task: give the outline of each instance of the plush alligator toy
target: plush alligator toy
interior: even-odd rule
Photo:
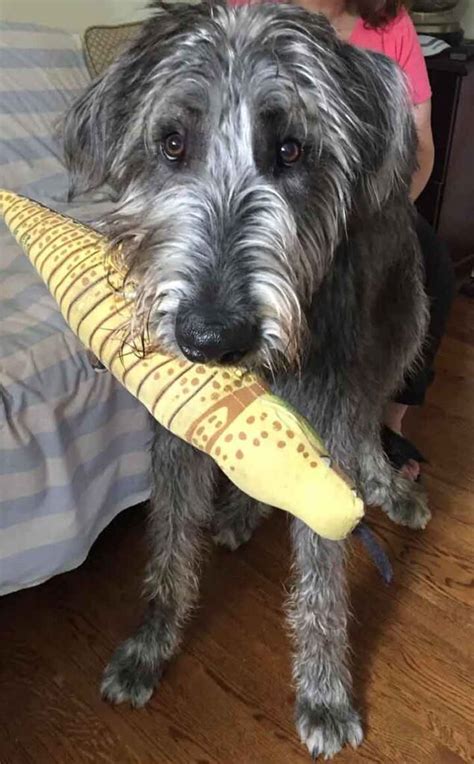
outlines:
[[[8,226],[47,285],[71,329],[113,375],[142,402],[159,423],[212,458],[231,481],[247,494],[262,502],[282,509],[299,518],[324,538],[339,540],[350,534],[363,515],[363,503],[346,477],[333,467],[323,443],[306,420],[270,391],[267,385],[255,375],[236,368],[198,364],[155,350],[143,355],[128,349],[123,353],[124,338],[123,329],[132,314],[133,305],[123,288],[123,275],[112,266],[119,261],[119,253],[111,251],[108,240],[97,232],[30,200],[7,191],[0,191],[0,209]]]

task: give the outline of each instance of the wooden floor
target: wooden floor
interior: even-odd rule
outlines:
[[[117,642],[131,632],[141,612],[137,599],[144,556],[143,541],[144,513],[142,508],[126,511],[100,538],[83,567],[36,588],[0,599],[0,764],[167,764],[278,764],[309,761],[294,732],[288,643],[281,609],[290,564],[284,514],[274,515],[244,549],[233,554],[216,551],[206,572],[201,607],[188,630],[183,652],[170,667],[157,694],[146,709],[111,708],[99,699],[98,686],[102,669]],[[473,671],[472,575],[474,488],[474,300],[457,299],[448,334],[439,356],[437,380],[423,409],[410,422],[410,432],[431,463],[424,469],[434,517],[424,534],[393,526],[375,510],[370,516],[393,560],[397,580],[387,589],[360,548],[354,543],[350,574],[354,617],[352,635],[356,701],[365,718],[366,740],[358,752],[346,751],[337,758],[341,762],[384,762],[410,764],[459,764],[473,761]]]

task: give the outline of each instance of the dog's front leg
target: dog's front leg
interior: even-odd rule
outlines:
[[[153,451],[154,494],[151,503],[150,529],[151,557],[146,580],[146,591],[150,601],[145,617],[136,635],[120,645],[105,671],[102,686],[102,695],[114,704],[128,701],[134,706],[143,706],[149,699],[166,663],[178,650],[183,624],[195,601],[198,590],[198,570],[201,546],[201,528],[208,523],[212,507],[215,467],[210,458],[160,428],[158,429]]]
[[[352,680],[348,666],[347,617],[347,600],[344,553],[343,544],[324,540],[299,521],[292,522],[292,536],[294,551],[295,580],[290,603],[290,621],[296,641],[296,653],[294,665],[294,677],[296,684],[296,725],[301,738],[314,758],[321,754],[328,758],[334,755],[348,742],[355,748],[362,742],[363,734],[359,716],[353,709],[351,699]]]

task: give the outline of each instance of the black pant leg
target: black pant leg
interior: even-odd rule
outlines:
[[[454,268],[447,247],[438,237],[433,229],[423,217],[417,215],[416,229],[420,244],[423,258],[425,274],[425,288],[430,301],[430,319],[428,332],[423,351],[421,363],[407,375],[404,387],[395,398],[397,402],[409,405],[420,405],[424,402],[425,394],[434,377],[434,360],[446,327],[447,321],[456,290]]]

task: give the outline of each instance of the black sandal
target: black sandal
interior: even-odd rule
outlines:
[[[406,465],[409,460],[414,460],[421,464],[428,463],[426,459],[414,445],[407,439],[384,425],[381,432],[381,440],[384,451],[392,467],[399,471]],[[416,482],[420,481],[420,476],[417,476]]]

